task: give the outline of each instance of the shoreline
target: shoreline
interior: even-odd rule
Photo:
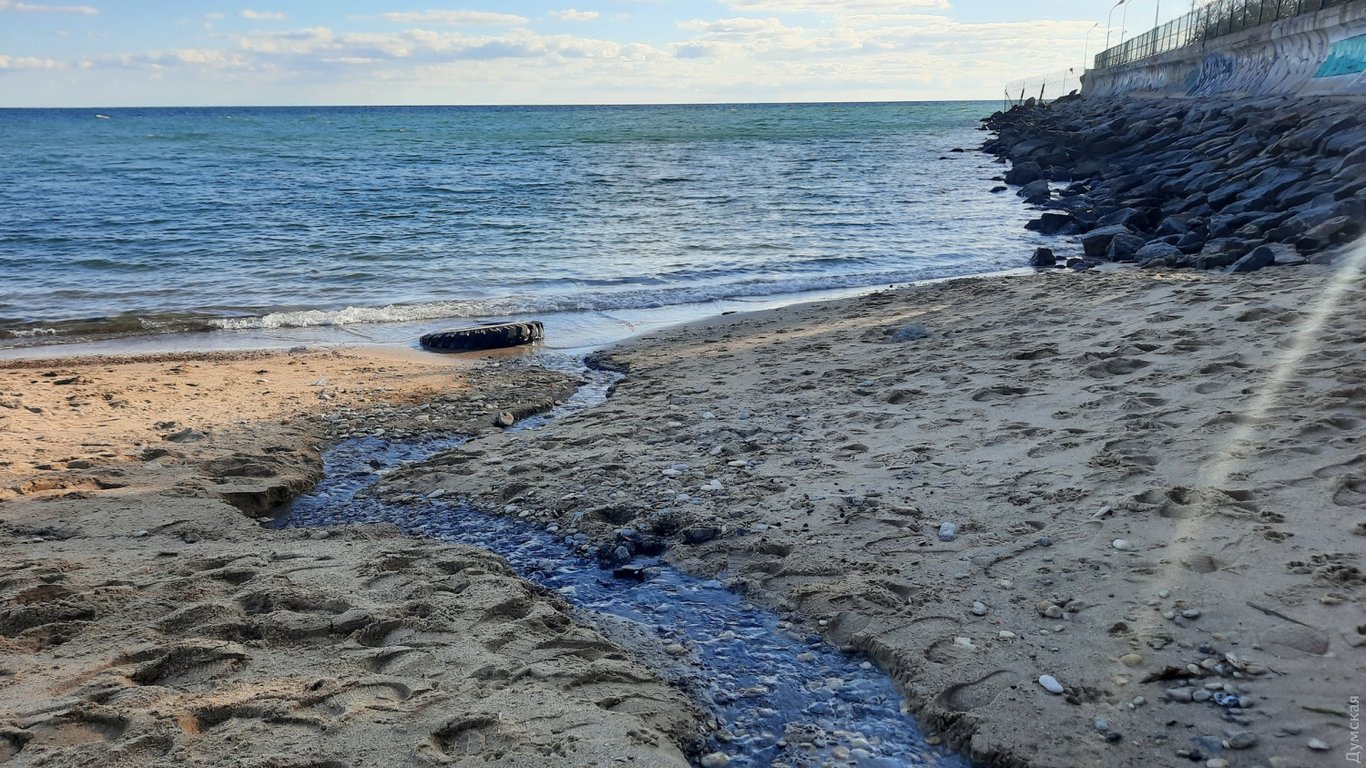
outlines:
[[[264,329],[211,330],[157,334],[140,334],[68,342],[36,343],[0,346],[0,365],[7,361],[133,355],[190,354],[201,352],[245,352],[288,349],[299,346],[346,349],[352,347],[407,349],[419,353],[416,341],[421,335],[450,327],[477,325],[482,320],[475,318],[449,318],[445,319]],[[542,322],[547,327],[547,340],[535,349],[569,356],[593,351],[663,328],[730,313],[758,311],[796,304],[834,300],[889,289],[881,283],[861,286],[753,296],[641,309],[626,308],[608,311],[557,312],[525,316]],[[1028,273],[1027,266],[981,273],[934,277],[890,286],[916,285],[972,277]]]

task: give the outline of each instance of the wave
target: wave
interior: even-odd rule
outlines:
[[[412,322],[447,319],[489,320],[551,313],[604,312],[648,309],[723,301],[895,284],[979,272],[1006,265],[959,264],[952,268],[922,268],[917,270],[775,280],[754,280],[716,285],[692,285],[653,290],[627,290],[581,293],[573,295],[522,295],[493,298],[334,309],[309,309],[273,312],[259,316],[222,318],[209,322],[221,330],[260,330]]]
[[[244,309],[231,316],[210,312],[127,313],[114,316],[56,321],[22,321],[0,318],[0,346],[24,346],[147,335],[339,327],[449,320],[468,322],[481,322],[559,314],[647,310],[724,301],[763,300],[774,297],[902,284],[920,280],[975,274],[1005,268],[1012,264],[979,258],[920,265],[913,269],[870,271],[850,274],[807,274],[696,282],[603,289],[614,284],[607,280],[556,286],[565,292],[555,293],[548,285],[543,292],[406,304],[265,310]],[[588,284],[600,290],[583,290]]]

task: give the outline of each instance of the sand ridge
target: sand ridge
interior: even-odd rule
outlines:
[[[1361,693],[1366,624],[1362,606],[1366,450],[1361,443],[1366,372],[1362,331],[1366,284],[1355,261],[1343,269],[1245,276],[1125,271],[967,279],[749,315],[734,315],[655,334],[612,352],[610,361],[628,371],[607,403],[531,434],[493,434],[389,479],[387,492],[398,504],[440,488],[610,542],[622,526],[673,537],[670,560],[793,613],[840,644],[869,652],[903,684],[924,721],[989,765],[1174,765],[1224,758],[1234,765],[1333,765],[1348,744],[1348,702]],[[1052,696],[1038,680],[1055,677],[1063,692]]]

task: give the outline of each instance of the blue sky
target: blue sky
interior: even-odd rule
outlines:
[[[1006,81],[1075,67],[1103,46],[1112,0],[1037,2],[974,0],[592,0],[457,3],[350,0],[254,0],[233,4],[147,0],[0,0],[0,106],[647,103],[890,100],[998,98]],[[1150,27],[1161,0],[1129,0],[1114,17],[1114,41],[1126,9],[1129,35]],[[1168,0],[1164,20],[1190,7]]]

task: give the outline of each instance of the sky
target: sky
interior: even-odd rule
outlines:
[[[1117,44],[1124,20],[1131,36],[1181,12],[1177,0],[1127,0],[1107,27],[1113,0],[532,0],[513,2],[414,0],[249,0],[233,3],[163,0],[0,0],[0,107],[56,107],[428,104],[588,104],[940,100],[1000,98],[1007,82],[1077,68],[1103,47],[1108,32]]]

